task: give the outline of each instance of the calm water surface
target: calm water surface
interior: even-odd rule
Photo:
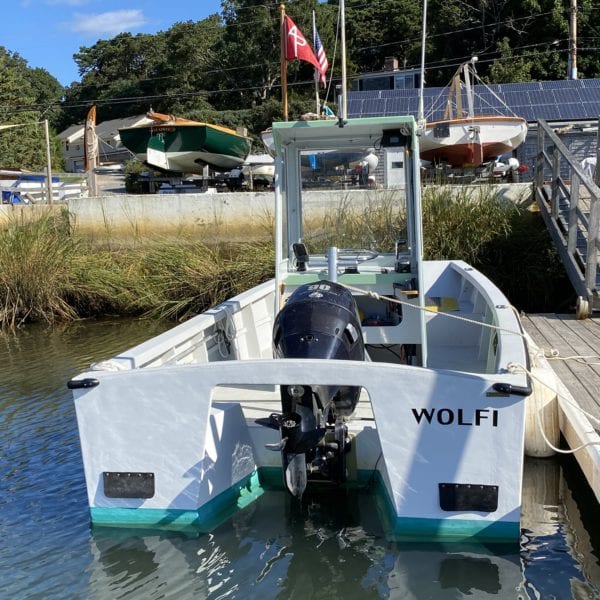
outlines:
[[[65,382],[92,362],[109,356],[163,330],[164,325],[146,321],[114,320],[79,323],[62,328],[29,327],[15,335],[0,333],[0,598],[12,599],[222,598],[299,599],[424,599],[491,598],[538,599],[600,598],[600,514],[574,463],[568,460],[527,460],[525,480],[523,530],[520,544],[491,547],[470,545],[401,543],[387,540],[373,500],[366,492],[346,496],[309,498],[299,507],[283,492],[266,492],[258,501],[209,534],[189,534],[90,527],[74,410]]]

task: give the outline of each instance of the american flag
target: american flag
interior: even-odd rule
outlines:
[[[328,62],[321,40],[315,26],[314,35],[314,46],[319,64],[320,65],[319,78],[320,82],[324,85],[326,84],[326,74],[328,67]]]

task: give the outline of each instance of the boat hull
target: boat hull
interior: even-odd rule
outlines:
[[[185,173],[202,173],[204,166],[207,165],[215,169],[228,170],[243,164],[251,149],[251,140],[225,128],[209,124],[175,124],[161,123],[128,128],[119,130],[122,144],[140,160],[160,169]]]
[[[368,481],[378,482],[382,520],[391,537],[458,540],[471,538],[500,541],[518,540],[524,440],[525,400],[521,393],[494,392],[496,383],[524,386],[525,376],[490,367],[489,353],[496,353],[495,361],[525,363],[523,339],[504,330],[518,331],[518,319],[498,290],[488,280],[462,263],[438,261],[424,264],[425,295],[456,295],[460,289],[470,289],[458,315],[481,320],[482,303],[497,311],[501,338],[470,357],[469,344],[481,336],[480,328],[457,321],[448,329],[440,312],[429,314],[427,328],[432,344],[429,367],[341,360],[270,358],[274,318],[275,282],[265,283],[121,355],[72,381],[92,520],[97,525],[184,528],[207,531],[260,495],[276,474],[283,488],[280,453],[266,448],[279,445],[279,431],[257,424],[256,419],[281,411],[280,385],[358,386],[364,389],[355,412],[347,421],[350,450],[347,486],[362,486]],[[363,328],[367,344],[393,343],[397,336],[415,342],[419,334],[409,323],[414,308],[404,307],[404,325]],[[134,479],[151,476],[153,483],[147,494],[134,485],[131,495],[106,477]],[[402,275],[377,271],[375,281],[383,293]],[[450,369],[463,353],[476,373]],[[341,276],[358,285],[361,275]]]
[[[515,150],[525,139],[527,132],[527,124],[525,120],[517,117],[490,116],[456,119],[428,123],[425,133],[420,140],[420,157],[424,160],[441,163],[447,163],[454,167],[471,166],[478,166],[499,156]]]
[[[112,525],[192,526],[205,531],[258,495],[272,473],[298,498],[312,489],[329,490],[378,481],[383,498],[381,518],[391,536],[454,539],[518,540],[524,448],[525,397],[532,392],[524,365],[528,364],[527,348],[518,317],[503,294],[489,279],[462,261],[422,261],[417,124],[412,117],[383,117],[331,122],[308,121],[275,123],[273,128],[278,154],[275,188],[276,240],[275,279],[241,294],[151,340],[93,368],[72,381],[92,521]],[[393,251],[327,247],[325,253],[310,252],[303,242],[302,213],[303,157],[322,152],[325,156],[350,149],[361,151],[378,143],[394,152],[394,163],[404,163],[404,188],[371,189],[368,203],[393,202],[407,215],[406,240],[398,240],[397,228],[389,228],[396,241]],[[321,226],[318,222],[318,239],[327,239]]]

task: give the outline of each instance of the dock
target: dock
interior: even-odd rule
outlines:
[[[559,417],[561,432],[570,449],[574,449],[585,444],[593,444],[577,450],[574,454],[596,498],[600,503],[600,318],[577,319],[575,314],[529,314],[521,315],[523,327],[538,347],[544,351],[548,363],[558,378],[558,395]]]

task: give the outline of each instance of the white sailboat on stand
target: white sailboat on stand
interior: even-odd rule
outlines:
[[[474,78],[478,78],[474,67],[476,60],[476,56],[470,61],[463,64],[456,72],[450,85],[443,119],[428,122],[420,142],[420,155],[423,160],[439,163],[446,163],[454,167],[473,166],[477,167],[502,155],[513,151],[524,141],[527,134],[527,123],[525,119],[514,115],[486,114],[475,114],[474,85]]]
[[[527,350],[517,314],[494,283],[462,261],[423,261],[418,125],[412,116],[273,123],[275,159],[275,277],[146,342],[97,365],[68,382],[74,396],[92,522],[97,525],[184,528],[206,531],[255,499],[267,487],[278,484],[299,500],[313,492],[356,486],[377,492],[389,535],[425,539],[517,540],[519,536],[526,396],[532,393],[526,372]],[[406,231],[390,245],[382,235],[373,249],[340,249],[336,231],[327,231],[321,220],[311,229],[301,164],[303,154],[374,146],[403,153],[405,186],[365,191],[371,203],[390,202],[406,217]]]

